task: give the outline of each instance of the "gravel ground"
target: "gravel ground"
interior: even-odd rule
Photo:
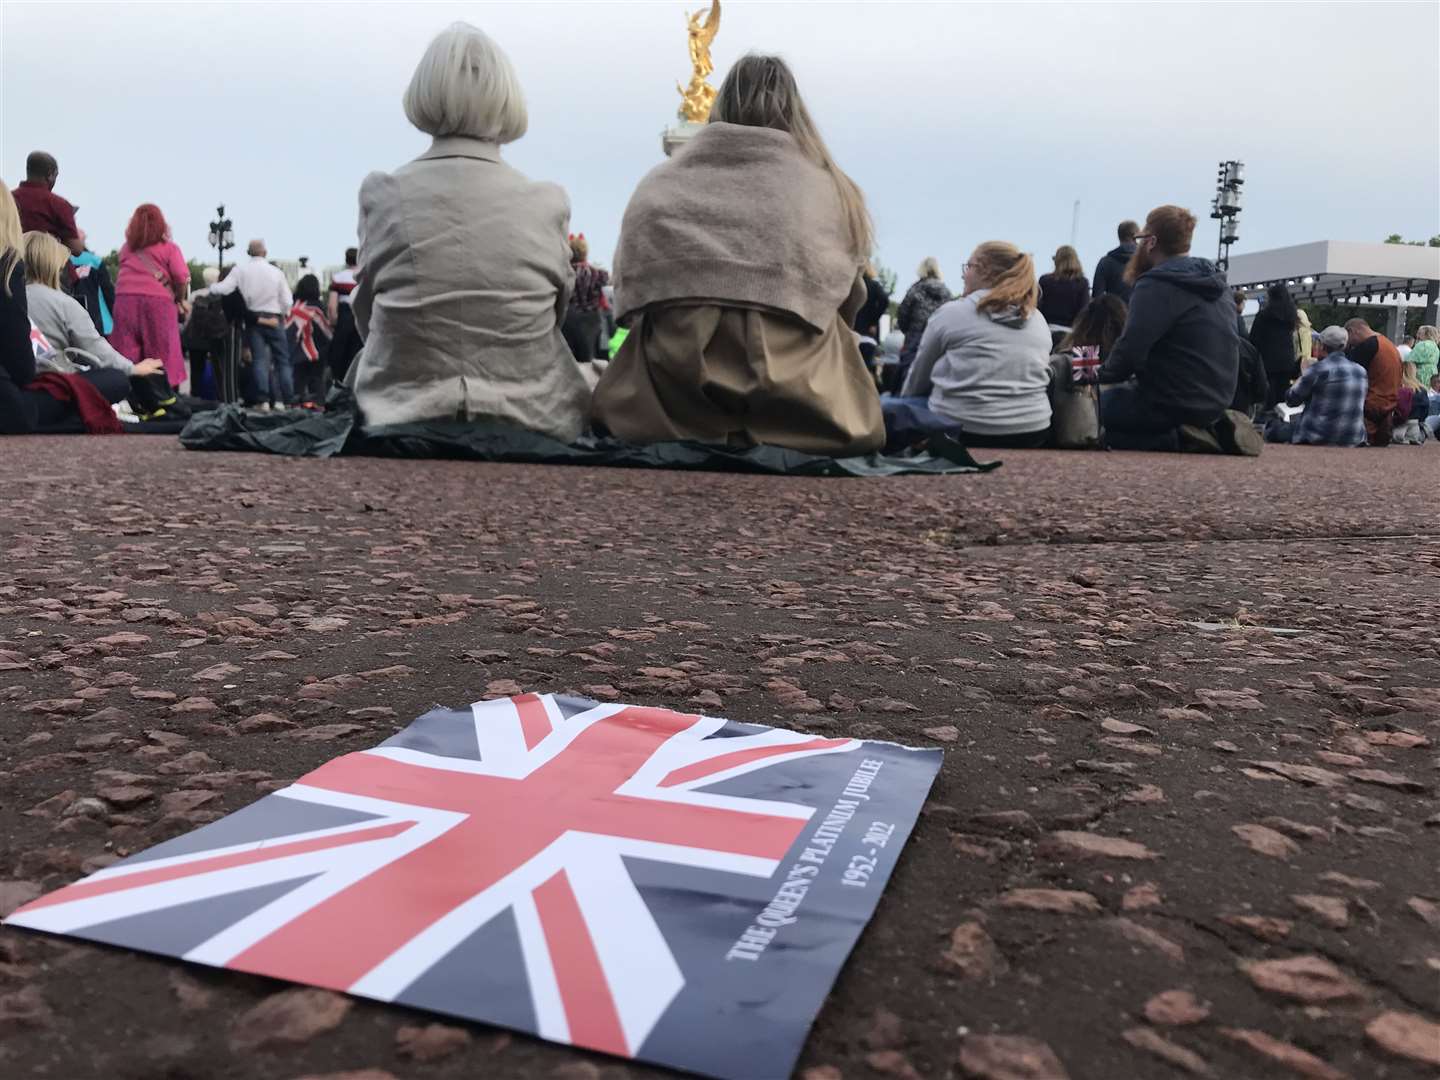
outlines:
[[[2,518],[8,568],[0,583],[0,910],[237,808],[341,753],[375,744],[429,707],[530,689],[701,709],[743,721],[946,747],[945,765],[882,903],[817,1022],[798,1073],[807,1080],[865,1078],[1430,1077],[1440,1068],[1440,875],[1437,870],[1440,697],[1440,515],[1420,491],[1440,478],[1435,447],[1348,451],[1270,446],[1260,460],[1012,451],[993,475],[879,480],[816,480],[383,460],[312,461],[183,452],[172,439],[7,439]],[[67,1078],[532,1077],[578,1080],[661,1075],[654,1070],[334,995],[40,935],[0,930],[0,1075]]]

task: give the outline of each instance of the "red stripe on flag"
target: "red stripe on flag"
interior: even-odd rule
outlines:
[[[668,774],[658,786],[669,787],[717,774],[736,767],[777,755],[836,748],[846,745],[850,741],[845,739],[820,739],[816,738],[803,743],[763,747],[733,752],[680,768]]]
[[[38,899],[15,913],[88,898],[235,867],[375,840],[387,839],[411,828],[415,822],[398,822],[310,840],[264,846],[251,850],[93,881],[83,881]]]
[[[518,713],[527,749],[534,749],[545,736],[551,733],[552,729],[550,718],[541,699],[536,694],[524,694],[516,696],[511,699]]]
[[[570,1043],[623,1057],[630,1055],[611,989],[565,871],[561,871],[534,890],[533,896],[553,966],[570,1033]]]
[[[667,739],[699,719],[658,710],[630,708],[594,723],[564,751],[524,780],[453,772],[360,752],[332,760],[301,779],[305,785],[428,806],[467,815],[460,824],[300,914],[231,960],[230,968],[343,991],[450,911],[496,884],[568,832],[578,831],[771,859],[781,859],[807,824],[803,819],[643,799],[614,793]]]

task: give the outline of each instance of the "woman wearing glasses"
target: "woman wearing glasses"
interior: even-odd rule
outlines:
[[[1037,311],[1038,287],[1032,258],[1007,242],[991,241],[977,247],[963,268],[964,290],[962,297],[941,307],[930,319],[899,397],[882,401],[886,420],[888,450],[902,449],[941,429],[955,434],[968,446],[1023,448],[1045,446],[1050,437],[1051,409],[1048,394],[1051,336],[1044,317]]]

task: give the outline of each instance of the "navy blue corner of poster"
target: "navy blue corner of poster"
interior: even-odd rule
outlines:
[[[704,789],[710,793],[798,802],[816,809],[813,817],[772,878],[759,880],[630,860],[633,877],[680,964],[686,984],[635,1057],[726,1080],[781,1080],[790,1076],[814,1022],[850,954],[873,915],[913,829],[943,758],[940,750],[914,750],[888,743],[865,743],[855,752],[812,757],[762,770]],[[758,921],[793,873],[808,886],[793,913],[774,913],[795,921],[767,927]],[[833,844],[824,852],[811,843],[825,825],[837,806],[846,811],[856,804]],[[862,762],[882,762],[860,798],[845,795]],[[775,931],[763,948],[734,949],[751,927]],[[875,860],[868,876],[859,872],[871,864],[857,861],[851,877],[865,884],[846,884],[846,872],[856,860]]]

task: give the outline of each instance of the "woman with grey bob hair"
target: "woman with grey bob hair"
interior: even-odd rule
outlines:
[[[524,135],[528,117],[523,92],[509,59],[494,41],[474,26],[457,22],[437,36],[424,53],[402,101],[407,119],[435,139],[426,153],[392,173],[370,173],[360,188],[358,285],[353,295],[353,311],[364,346],[349,372],[359,407],[371,425],[450,419],[498,422],[570,441],[580,433],[588,408],[589,384],[560,333],[573,281],[567,240],[570,210],[567,194],[555,184],[530,180],[501,160],[500,147]]]
[[[507,56],[492,39],[477,28],[457,22],[433,40],[416,69],[402,100],[406,118],[419,130],[434,137],[460,135],[504,144],[516,141],[528,131],[528,113],[519,80]]]

